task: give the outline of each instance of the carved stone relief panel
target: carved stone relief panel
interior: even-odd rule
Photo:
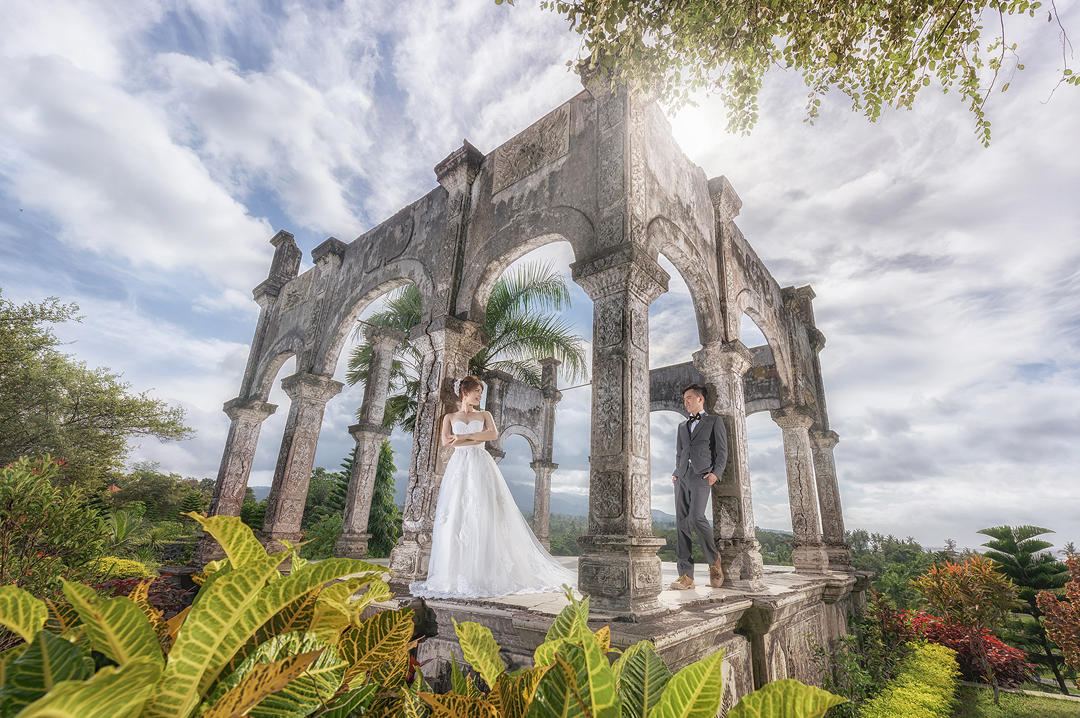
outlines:
[[[564,104],[495,150],[492,192],[497,192],[517,182],[526,176],[568,153],[569,149],[570,121],[570,104]]]
[[[619,471],[601,471],[595,473],[590,486],[592,501],[593,512],[596,517],[607,519],[617,518],[623,514],[624,500],[624,474]]]

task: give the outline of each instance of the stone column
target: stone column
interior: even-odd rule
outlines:
[[[467,373],[469,361],[484,345],[482,328],[478,323],[445,315],[434,321],[426,328],[415,328],[409,340],[419,348],[423,359],[419,374],[420,392],[403,519],[403,535],[391,553],[390,566],[393,572],[391,586],[398,593],[407,592],[408,582],[426,578],[435,508],[442,475],[453,447],[442,447],[439,435],[440,421],[444,413],[453,410],[458,401],[453,390],[454,381]]]
[[[348,428],[357,443],[350,476],[341,536],[335,546],[335,556],[358,558],[366,556],[370,535],[367,531],[373,491],[382,441],[390,435],[392,429],[382,426],[389,389],[391,369],[395,351],[406,338],[405,333],[385,327],[368,327],[365,332],[367,340],[372,344],[372,355],[358,423]]]
[[[263,421],[276,411],[277,406],[255,399],[235,398],[225,403],[223,407],[231,422],[208,515],[224,515],[239,516],[257,446],[258,439]],[[200,566],[226,556],[218,543],[205,535],[200,541],[193,563]]]
[[[558,366],[562,363],[554,358],[540,359],[542,370],[543,409],[540,432],[539,456],[529,465],[534,469],[535,477],[533,519],[533,527],[535,535],[546,548],[550,549],[550,495],[551,477],[558,464],[552,462],[555,407],[563,396],[557,389]]]
[[[588,534],[580,538],[579,589],[592,597],[592,607],[601,614],[639,616],[663,610],[656,599],[661,589],[661,565],[655,551],[665,543],[652,535],[649,430],[648,306],[667,288],[668,275],[651,256],[633,245],[626,245],[572,265],[574,279],[593,299],[592,405],[589,512]]]
[[[344,384],[325,376],[307,373],[297,373],[282,380],[282,386],[290,398],[291,403],[270,493],[262,531],[262,538],[269,551],[280,550],[279,540],[298,541],[301,536],[300,528],[320,430],[326,402],[342,390]]]
[[[845,541],[845,529],[835,467],[834,448],[838,440],[837,432],[830,430],[811,430],[810,437],[821,518],[823,539],[831,570],[853,571],[850,553]]]
[[[544,460],[537,460],[530,463],[530,467],[534,470],[535,476],[534,502],[533,513],[533,530],[536,537],[544,547],[550,549],[550,490],[551,476],[554,470],[558,468],[558,464]]]
[[[511,377],[501,372],[491,372],[484,377],[486,384],[486,392],[485,407],[491,414],[496,427],[501,431],[503,427],[503,404],[507,387]],[[503,447],[503,438],[501,434],[497,439],[486,442],[485,448],[498,464],[505,456],[505,451]]]
[[[771,411],[772,417],[782,430],[789,494],[789,500],[795,546],[793,554],[793,562],[798,573],[821,573],[828,568],[828,559],[821,539],[818,506],[815,487],[814,467],[808,430],[813,422],[812,418],[793,407]]]
[[[724,586],[746,590],[759,590],[763,588],[763,562],[755,531],[749,467],[743,375],[753,364],[752,354],[739,340],[731,342],[715,342],[707,345],[693,355],[694,364],[705,377],[708,392],[714,397],[711,410],[723,416],[728,440],[728,460],[719,481],[712,486],[713,526],[724,574]]]

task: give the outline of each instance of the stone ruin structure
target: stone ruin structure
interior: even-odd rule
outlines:
[[[825,339],[814,323],[812,288],[778,285],[735,223],[742,202],[725,176],[709,178],[677,147],[665,116],[654,102],[596,77],[583,80],[584,90],[493,151],[484,153],[466,141],[434,168],[438,187],[349,243],[331,237],[312,251],[313,267],[300,275],[301,252],[288,232],[278,232],[269,276],[253,290],[261,309],[239,395],[225,404],[230,426],[210,513],[238,515],[262,422],[277,409],[267,401],[273,378],[287,358],[296,356],[297,372],[281,382],[291,401],[264,523],[264,540],[297,539],[325,404],[343,388],[332,376],[347,337],[368,305],[389,290],[412,282],[423,297],[423,321],[407,338],[423,350],[417,420],[409,466],[402,537],[392,553],[393,589],[404,595],[409,582],[426,576],[437,490],[451,449],[439,445],[439,419],[456,400],[451,387],[486,341],[482,328],[486,304],[497,278],[512,262],[546,243],[566,240],[573,250],[572,278],[593,300],[590,466],[588,525],[578,566],[580,591],[590,596],[595,615],[628,619],[642,630],[654,616],[669,616],[648,635],[693,628],[694,636],[667,650],[675,665],[726,645],[742,693],[774,677],[809,675],[805,633],[811,629],[828,638],[846,630],[845,613],[861,596],[850,568],[833,455],[838,436],[829,426],[819,358]],[[751,596],[720,618],[676,619],[658,597],[664,587],[651,518],[649,424],[651,410],[683,411],[680,391],[691,381],[706,385],[708,408],[724,416],[730,447],[728,466],[713,489],[713,522],[725,572],[725,588]],[[755,535],[745,416],[767,410],[782,430],[794,541],[794,600],[772,600]],[[374,354],[358,423],[348,428],[357,446],[338,554],[362,557],[379,444],[389,431],[382,426],[392,355],[406,335],[388,329],[368,328]],[[487,402],[504,435],[488,449],[499,459],[504,436],[519,433],[532,445],[536,475],[536,533],[546,540],[555,410],[557,362],[545,361],[543,390],[538,391],[503,376],[489,377]],[[649,370],[649,305],[667,290],[669,277],[657,260],[662,252],[690,287],[700,347],[686,363]],[[750,315],[767,340],[764,346],[747,347],[739,340],[742,314]],[[527,643],[518,621],[511,633]]]

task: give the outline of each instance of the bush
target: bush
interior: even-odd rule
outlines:
[[[151,571],[140,561],[112,556],[107,556],[95,560],[88,565],[94,580],[101,581],[109,579],[134,578],[154,578],[157,574]]]
[[[955,652],[941,645],[927,643],[909,644],[910,652],[901,662],[898,674],[865,708],[860,714],[861,718],[895,718],[900,715],[909,718],[947,718],[951,717],[960,673]]]
[[[88,506],[85,492],[77,486],[54,487],[53,482],[64,463],[46,456],[40,459],[21,458],[0,470],[0,584],[14,584],[37,596],[54,596],[59,594],[60,578],[78,579],[91,577],[88,564],[105,553],[107,530],[98,513]]]
[[[967,630],[924,612],[916,612],[913,617],[915,629],[928,641],[948,647],[957,653],[960,668],[966,680],[985,680],[983,676],[984,672],[977,657],[973,651]],[[983,630],[982,637],[993,672],[1000,685],[1008,687],[1016,686],[1025,681],[1030,680],[1034,673],[1035,666],[1027,661],[1023,652],[1004,643],[990,632]]]
[[[336,543],[341,536],[343,524],[343,516],[339,514],[322,518],[309,529],[305,537],[304,542],[300,549],[300,554],[303,558],[312,559],[319,559],[331,557]]]

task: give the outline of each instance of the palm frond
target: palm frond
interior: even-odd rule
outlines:
[[[527,359],[537,360],[552,356],[562,362],[560,369],[567,378],[573,381],[585,378],[586,372],[586,359],[581,337],[574,333],[573,328],[558,316],[547,316],[528,315],[519,318],[505,327],[505,331],[495,338],[488,347],[488,363],[502,359],[520,360]]]
[[[506,359],[490,363],[486,366],[487,371],[498,371],[503,372],[524,383],[537,389],[542,389],[542,371],[540,365],[534,360],[514,360]]]
[[[534,263],[520,266],[509,277],[502,277],[497,281],[489,298],[486,310],[485,329],[490,335],[497,332],[498,325],[523,313],[533,312],[562,311],[570,306],[569,291],[565,281],[553,268],[551,263]]]

